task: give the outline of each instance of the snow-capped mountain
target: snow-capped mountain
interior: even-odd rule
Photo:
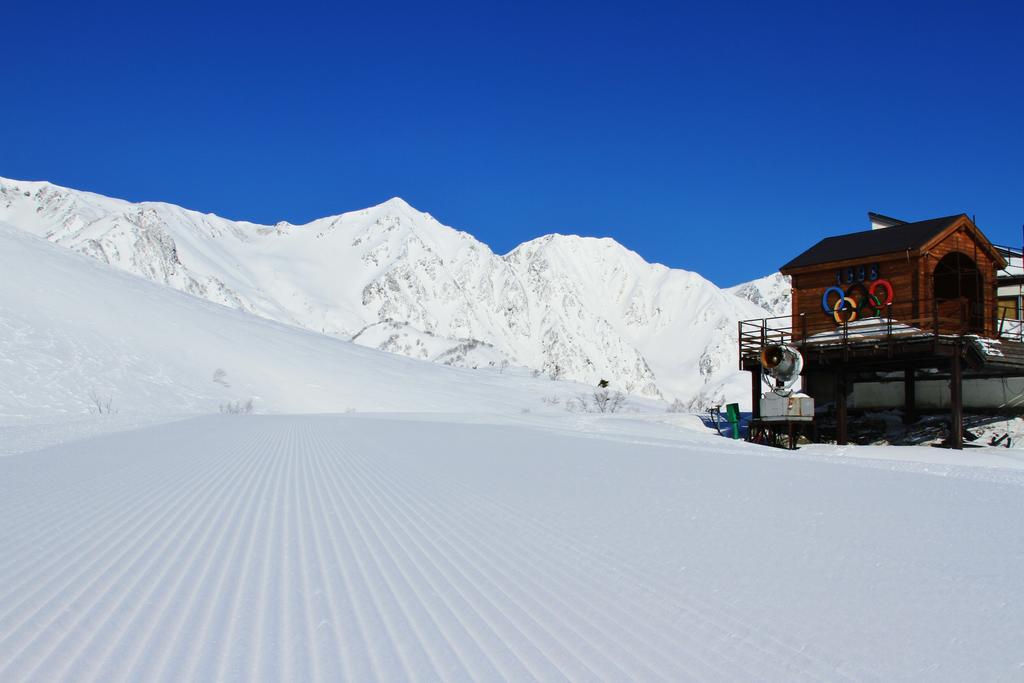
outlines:
[[[17,424],[54,424],[61,415],[76,420],[90,413],[117,411],[129,424],[156,416],[210,414],[233,403],[253,401],[255,411],[263,413],[429,412],[460,413],[471,411],[519,416],[523,410],[538,413],[564,413],[566,403],[587,388],[572,382],[552,382],[517,367],[498,374],[447,367],[373,349],[217,305],[121,271],[0,222],[0,412],[0,457],[18,446]],[[658,403],[631,396],[630,406],[642,410]]]
[[[769,317],[782,316],[788,316],[791,310],[792,292],[790,278],[780,273],[776,273],[745,283],[728,288],[725,291],[756,304],[769,314]]]
[[[464,367],[523,365],[552,376],[592,383],[604,378],[623,390],[650,397],[678,398],[695,406],[737,396],[726,387],[747,385],[735,372],[736,320],[764,316],[763,304],[781,306],[781,299],[726,292],[696,274],[649,263],[613,240],[550,235],[526,242],[502,257],[468,234],[445,226],[397,197],[370,208],[321,219],[299,226],[283,222],[272,226],[230,220],[159,202],[132,203],[40,182],[0,180],[0,220],[124,270],[223,305],[375,348]]]

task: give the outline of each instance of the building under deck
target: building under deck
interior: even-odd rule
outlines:
[[[771,344],[790,344],[804,355],[803,391],[815,399],[817,410],[835,416],[837,443],[847,444],[850,409],[902,408],[905,421],[913,421],[920,410],[949,410],[951,448],[962,448],[964,408],[1024,413],[1024,331],[1020,291],[1024,284],[1021,250],[993,246],[965,214],[910,224],[870,213],[875,229],[825,239],[780,269],[792,279],[792,315],[739,322],[739,368],[751,372],[752,403],[756,418],[761,389],[761,350]],[[1016,289],[1016,305],[1009,305]]]

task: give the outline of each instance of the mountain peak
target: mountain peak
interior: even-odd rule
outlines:
[[[446,226],[397,196],[367,208],[314,220],[303,225],[236,222],[162,203],[132,203],[26,181],[0,182],[0,220],[129,272],[226,306],[347,340],[359,336],[358,343],[419,358],[484,368],[506,360],[591,384],[604,377],[629,392],[680,397],[701,404],[750,385],[734,369],[736,319],[764,316],[763,304],[784,306],[785,283],[749,287],[728,298],[698,275],[651,263],[611,238],[552,233],[529,241],[500,257],[469,234]],[[376,334],[360,334],[371,325]]]
[[[372,208],[377,208],[392,209],[406,211],[411,211],[419,213],[420,212],[402,198],[397,196],[394,196]]]

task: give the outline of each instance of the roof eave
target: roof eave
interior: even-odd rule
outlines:
[[[1007,268],[1008,263],[986,236],[967,214],[960,214],[954,222],[946,229],[942,231],[920,247],[919,251],[926,252],[947,237],[950,233],[963,227],[968,227],[974,235],[976,239],[995,262],[998,270]]]
[[[799,274],[829,267],[838,267],[871,259],[876,260],[889,260],[896,258],[918,256],[921,252],[920,248],[910,248],[912,249],[885,252],[844,259],[839,259],[814,263],[800,266],[793,266],[789,265],[796,259],[779,268],[779,272],[785,275]]]

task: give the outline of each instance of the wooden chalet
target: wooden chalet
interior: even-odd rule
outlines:
[[[760,351],[766,344],[783,342],[797,346],[804,356],[803,389],[821,407],[835,412],[837,442],[847,443],[847,403],[855,384],[903,382],[901,406],[906,420],[913,419],[917,411],[916,391],[920,381],[949,380],[948,403],[951,418],[950,445],[962,448],[963,379],[1024,377],[1024,345],[1020,290],[1024,282],[1024,266],[1018,270],[1020,250],[994,246],[965,213],[910,223],[869,212],[873,229],[825,238],[784,265],[780,270],[792,280],[792,316],[740,322],[739,326],[740,369],[752,371],[752,400],[756,416],[761,387]],[[1012,288],[1019,290],[1011,307]]]

